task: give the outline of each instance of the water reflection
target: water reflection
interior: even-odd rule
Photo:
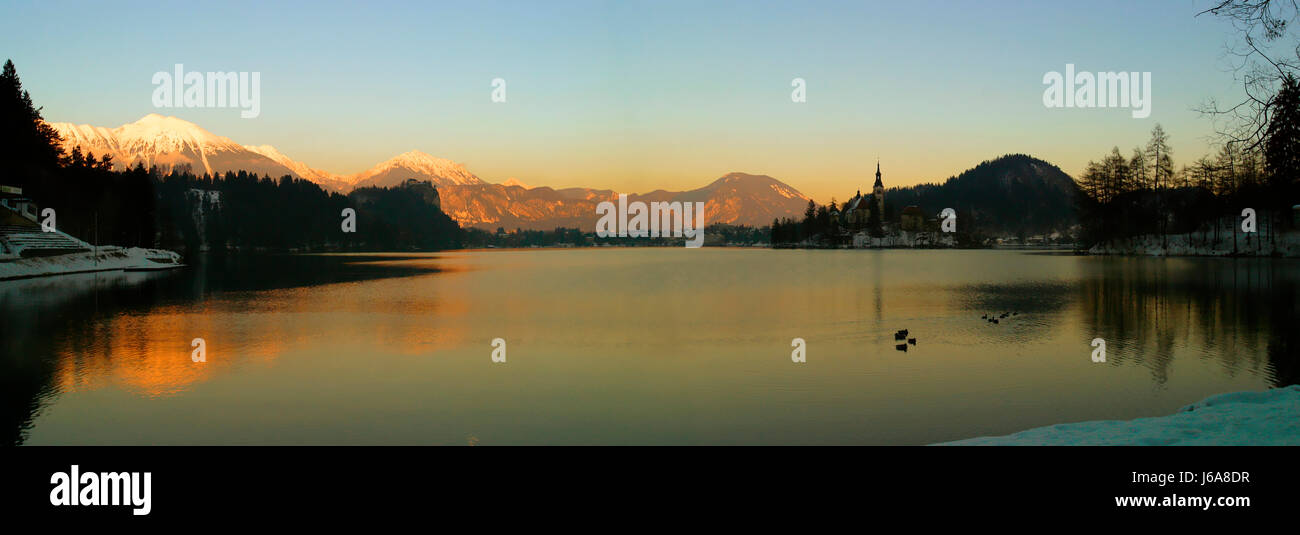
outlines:
[[[0,388],[1,444],[21,444],[42,407],[61,394],[119,383],[144,396],[174,395],[236,362],[218,359],[198,367],[187,358],[193,336],[226,331],[232,326],[214,324],[220,317],[208,312],[221,302],[209,300],[214,295],[260,292],[436,273],[440,271],[430,264],[401,265],[404,255],[202,257],[185,271],[155,272],[103,272],[0,282]],[[274,324],[260,324],[258,336],[227,338],[236,345],[217,348],[245,359],[271,359],[283,352],[290,340],[281,335],[293,329],[275,330]]]
[[[3,437],[7,443],[467,443],[508,443],[913,444],[1005,433],[1058,422],[1152,416],[1215,393],[1296,384],[1297,263],[1283,260],[1104,258],[989,251],[787,251],[657,248],[630,250],[494,251],[417,255],[235,257],[215,259],[181,273],[88,275],[0,283]],[[509,365],[490,365],[488,341],[499,336],[509,340]],[[808,364],[791,366],[788,347],[793,336],[808,340]],[[196,367],[188,358],[193,337],[206,337],[210,362]],[[891,333],[905,327],[919,340],[907,353],[895,351]],[[1107,339],[1108,364],[1090,363],[1090,339]],[[1019,312],[994,326],[980,315]],[[111,419],[120,429],[99,426]]]
[[[1165,384],[1180,348],[1187,348],[1187,358],[1217,359],[1225,376],[1246,372],[1267,376],[1274,387],[1296,384],[1297,345],[1295,335],[1297,284],[1297,266],[1293,261],[1266,259],[1196,259],[1114,258],[1094,263],[1094,275],[1081,280],[1079,296],[1084,321],[1109,342],[1108,361],[1118,365],[1135,363],[1149,368],[1154,382]]]

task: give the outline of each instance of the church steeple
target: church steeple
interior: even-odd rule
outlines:
[[[877,163],[876,179],[873,188],[873,198],[875,202],[875,210],[877,214],[880,214],[881,220],[883,220],[884,214],[884,189],[881,175],[879,159]]]

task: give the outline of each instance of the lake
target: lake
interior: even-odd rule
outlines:
[[[1055,423],[1163,415],[1213,394],[1297,383],[1300,261],[1266,259],[1093,257],[1041,252],[978,250],[788,250],[651,248],[458,251],[432,254],[261,256],[209,259],[177,272],[94,274],[0,282],[4,440],[13,444],[921,444],[1008,433]],[[899,351],[892,333],[905,327],[917,343]],[[806,363],[791,362],[794,338],[805,340]],[[1094,362],[1094,337],[1105,340],[1106,362]],[[206,362],[191,359],[195,338],[203,338]],[[505,362],[492,362],[496,338],[505,341]],[[981,315],[1015,312],[993,325]]]

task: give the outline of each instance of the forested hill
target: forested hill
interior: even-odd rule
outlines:
[[[275,179],[239,172],[217,177],[199,177],[186,173],[177,173],[153,179],[159,210],[155,235],[159,246],[183,251],[210,250],[328,251],[338,250],[394,251],[459,248],[462,232],[458,225],[440,210],[437,190],[431,183],[412,181],[389,188],[360,188],[346,196],[324,190],[316,184],[288,176]],[[350,209],[351,215],[345,217],[343,209]],[[351,217],[354,224],[343,225]]]
[[[1044,234],[1059,230],[1063,231],[1077,223],[1076,206],[1077,186],[1073,179],[1054,165],[1028,155],[1012,154],[984,162],[940,184],[927,184],[887,190],[885,197],[888,203],[900,210],[906,206],[917,205],[933,217],[946,207],[956,210],[960,221],[966,220],[981,233],[988,235]]]
[[[389,188],[361,188],[347,195],[324,191],[317,184],[287,176],[278,179],[241,172],[229,172],[222,176],[196,176],[183,170],[164,175],[141,167],[115,172],[106,165],[73,159],[43,176],[15,182],[43,208],[55,209],[58,228],[88,242],[104,245],[165,248],[189,255],[202,250],[321,251],[382,251],[437,250],[460,247],[463,230],[439,209],[437,191],[429,182],[410,182]],[[344,209],[350,209],[355,224],[344,230]]]

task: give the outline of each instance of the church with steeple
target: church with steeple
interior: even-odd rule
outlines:
[[[863,229],[867,227],[874,211],[879,221],[883,222],[884,216],[884,189],[879,161],[878,160],[874,183],[870,194],[865,196],[859,191],[855,196],[845,203],[841,216],[845,227],[851,229]]]
[[[880,169],[880,164],[878,160],[875,176],[875,181],[873,187],[873,196],[875,203],[875,208],[880,216],[883,217],[884,211],[884,189],[882,181],[882,175]]]

